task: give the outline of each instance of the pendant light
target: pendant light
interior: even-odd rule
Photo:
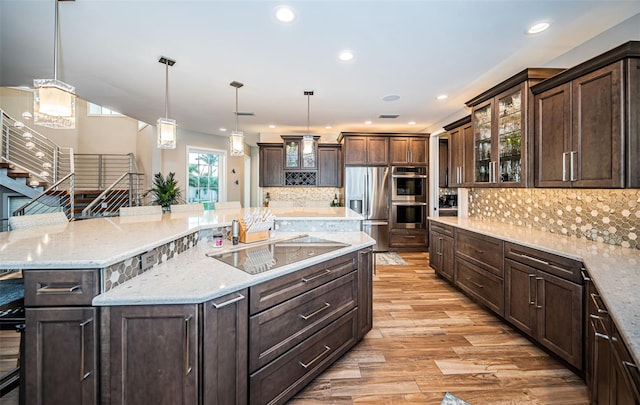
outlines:
[[[243,83],[234,81],[229,84],[235,88],[236,95],[235,98],[236,103],[235,110],[236,122],[236,126],[235,131],[232,131],[230,139],[230,156],[244,156],[244,133],[238,130],[239,115],[238,111],[238,89],[243,87]]]
[[[36,90],[34,94],[34,124],[55,129],[75,129],[75,87],[58,80],[58,34],[59,20],[58,15],[59,9],[58,5],[59,1],[75,1],[73,0],[54,0],[55,4],[55,10],[54,17],[55,21],[54,34],[54,79],[34,79],[34,86]]]
[[[168,118],[168,68],[176,63],[176,61],[165,57],[161,57],[158,62],[165,65],[165,113],[164,118],[159,118],[157,121],[157,147],[160,149],[175,149],[177,141],[177,129],[176,120]]]
[[[313,153],[315,141],[313,136],[310,133],[310,96],[314,95],[314,90],[307,90],[309,91],[304,91],[304,95],[307,96],[308,101],[307,122],[307,134],[303,136],[303,154],[307,155]]]

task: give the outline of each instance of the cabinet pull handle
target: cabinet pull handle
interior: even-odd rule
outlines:
[[[317,315],[327,309],[331,306],[330,303],[326,302],[325,302],[323,306],[307,315],[299,314],[300,318],[306,321],[307,320]]]
[[[482,250],[476,248],[472,246],[470,248],[475,252],[479,254],[483,254],[486,253]]]
[[[464,181],[463,174],[463,170],[462,166],[460,166],[458,167],[459,173],[459,182],[461,185]]]
[[[310,282],[316,280],[316,279],[324,277],[330,274],[331,272],[331,270],[330,269],[326,269],[321,272],[314,275],[308,278],[303,277],[301,281],[305,283]]]
[[[319,354],[306,364],[301,361],[298,363],[305,369],[306,369],[310,367],[315,363],[321,359],[324,355],[328,353],[331,349],[328,345],[324,345],[324,351]]]
[[[494,165],[493,176],[494,176],[493,183],[498,183],[498,173],[499,175],[498,167],[498,163],[499,162],[495,161],[491,163]]]
[[[478,283],[472,280],[469,280],[470,284],[471,283],[475,286],[482,289],[483,287],[484,289],[484,285]]]
[[[574,168],[575,164],[574,159],[574,155],[578,155],[576,151],[572,151],[569,153],[570,157],[570,180],[572,181],[576,181],[577,179],[574,175]]]
[[[587,282],[591,282],[592,280],[588,275],[585,270],[584,268],[582,269],[581,270],[581,275],[583,279],[583,281]]]
[[[71,293],[81,289],[82,285],[74,285],[68,286],[60,285],[56,287],[46,284],[37,289],[37,294],[56,294]]]
[[[543,309],[544,306],[539,304],[541,301],[544,302],[544,282],[541,284],[543,288],[538,288],[538,281],[544,281],[542,277],[537,277],[535,278],[536,282],[536,309]],[[539,299],[539,293],[542,292],[542,300]]]
[[[408,239],[414,239],[417,237],[414,235],[405,235],[404,237]]]
[[[185,376],[189,375],[192,370],[190,363],[190,323],[192,316],[190,315],[184,319],[184,335],[185,339],[184,350],[184,372]]]
[[[605,339],[606,340],[610,340],[610,337],[606,335],[599,332],[595,332],[594,335],[597,338]]]
[[[489,162],[488,169],[489,173],[488,176],[488,183],[491,183],[492,181],[492,169],[493,167],[492,162]]]
[[[80,324],[81,340],[81,345],[80,356],[81,354],[80,363],[80,381],[82,381],[89,377],[92,373],[92,371],[85,371],[86,346],[85,343],[85,326],[92,322],[93,322],[93,318],[90,318]]]
[[[520,253],[513,253],[516,255],[522,258],[528,259],[543,265],[548,266],[550,265],[549,262],[543,260],[526,254]]]
[[[563,152],[562,157],[562,181],[565,182],[567,181],[566,159],[566,157],[569,152]]]
[[[212,302],[212,306],[217,309],[219,309],[232,304],[241,300],[245,299],[245,296],[239,293],[238,292],[236,297],[221,303]]]
[[[532,280],[535,284],[535,275],[531,274],[528,275],[529,279],[529,286],[528,284],[529,290],[529,305],[535,305],[535,302],[532,295],[532,292],[535,287],[535,285],[533,289],[532,286]]]
[[[597,312],[600,314],[608,314],[608,311],[606,310],[601,298],[599,294],[591,293],[591,297],[592,301],[593,302]]]
[[[622,363],[625,367],[626,372],[629,378],[633,383],[636,386],[640,385],[640,377],[638,374],[639,370],[637,364],[626,361],[622,361]]]

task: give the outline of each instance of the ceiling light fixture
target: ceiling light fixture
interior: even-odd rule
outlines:
[[[276,127],[276,125],[272,124],[271,124],[267,126],[270,128],[273,129],[277,128]]]
[[[54,17],[55,21],[54,34],[54,79],[34,79],[34,86],[36,90],[34,94],[34,124],[46,127],[58,129],[75,129],[75,87],[58,80],[58,51],[59,1],[70,1],[68,0],[55,0],[55,10]]]
[[[345,62],[350,61],[354,59],[354,55],[352,51],[348,50],[344,50],[339,53],[338,57],[340,61],[344,61]]]
[[[158,62],[165,65],[165,113],[164,118],[159,118],[157,121],[157,147],[160,149],[175,149],[177,142],[177,125],[175,120],[168,118],[168,68],[176,63],[176,61],[165,57],[161,57]]]
[[[278,7],[277,7],[275,12],[275,16],[277,20],[284,23],[288,23],[292,22],[295,18],[295,15],[294,10],[287,6],[280,6]]]
[[[366,125],[371,125],[372,123],[373,122],[368,120],[363,123]]]
[[[410,121],[409,120],[408,125],[414,125],[417,123],[414,121]]]
[[[399,97],[401,96],[397,95],[391,94],[393,95],[387,95],[382,98],[383,101],[390,102],[396,101],[401,98]]]
[[[239,117],[238,110],[238,89],[243,87],[243,83],[234,81],[229,84],[235,88],[235,108],[236,126],[235,131],[231,131],[230,142],[230,156],[244,156],[244,133],[238,130]]]
[[[446,94],[442,94],[438,96],[435,98],[438,100],[444,100],[448,98],[448,95]]]
[[[544,22],[539,22],[532,25],[527,29],[526,33],[530,35],[534,35],[542,32],[546,30],[551,26],[548,22],[542,21]]]
[[[325,129],[332,129],[332,126],[331,125],[327,125],[326,124]]]
[[[310,133],[310,97],[314,95],[314,90],[308,90],[303,92],[306,97],[307,95],[308,103],[307,101],[308,106],[307,117],[307,134],[303,138],[303,154],[308,155],[313,153],[315,141],[313,136]]]

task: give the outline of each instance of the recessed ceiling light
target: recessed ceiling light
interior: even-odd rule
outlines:
[[[410,121],[409,120],[408,125],[414,125],[417,123],[414,121]]]
[[[325,125],[325,129],[332,129],[332,126],[331,125],[327,125],[326,127]]]
[[[338,57],[340,61],[349,61],[353,60],[354,56],[353,52],[350,50],[344,50],[339,53]]]
[[[542,21],[544,22],[539,22],[534,24],[527,29],[526,33],[532,35],[540,33],[546,30],[550,27],[550,23]]]
[[[276,125],[272,124],[271,123],[268,127],[272,129],[276,128]]]
[[[372,123],[372,121],[365,121],[364,124],[367,125],[371,125]]]
[[[398,100],[400,97],[401,96],[397,95],[391,94],[393,95],[387,95],[382,98],[383,102],[384,101],[390,102]]]
[[[219,130],[223,132],[226,132],[228,130],[226,128],[220,127]]]
[[[448,98],[448,95],[446,94],[442,94],[436,97],[439,100],[444,100]]]
[[[275,15],[277,20],[284,23],[288,23],[292,22],[295,18],[295,15],[294,10],[287,6],[280,6],[276,8]]]

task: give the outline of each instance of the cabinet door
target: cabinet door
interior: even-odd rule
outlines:
[[[474,144],[474,156],[472,160],[474,169],[474,174],[472,180],[473,184],[490,184],[493,180],[493,172],[494,166],[492,163],[493,154],[492,135],[494,125],[493,122],[493,101],[488,101],[474,108],[472,115]]]
[[[439,139],[438,160],[438,186],[444,188],[448,187],[448,154],[449,156],[448,147],[449,142],[448,139]]]
[[[473,184],[475,170],[474,159],[474,135],[472,123],[469,123],[462,127],[461,131],[462,147],[463,152],[461,158],[462,166],[460,170],[462,185],[469,185]]]
[[[283,148],[280,144],[279,146],[260,146],[260,174],[259,183],[260,187],[282,186],[284,185],[283,156]]]
[[[198,403],[198,313],[196,305],[165,305],[163,306],[130,306],[110,308],[110,356],[111,404],[136,405],[156,404],[189,405]]]
[[[535,186],[540,187],[569,187],[569,174],[567,170],[571,139],[571,108],[570,85],[567,84],[548,90],[535,96],[534,101],[536,154],[535,161]]]
[[[463,166],[464,146],[464,141],[462,137],[461,127],[450,130],[448,136],[448,170],[447,187],[459,187],[462,183],[462,176],[461,171]]]
[[[506,259],[505,260],[505,319],[530,336],[535,336],[535,319],[536,315],[535,308],[535,274],[536,270],[522,264]]]
[[[390,152],[390,159],[392,165],[406,165],[410,164],[410,145],[411,139],[404,137],[401,138],[397,137],[392,137],[389,142]]]
[[[202,391],[203,399],[202,404],[247,404],[247,372],[248,322],[248,293],[246,289],[219,298],[203,304],[202,364],[203,373],[202,377],[203,385]]]
[[[569,363],[578,369],[582,369],[582,296],[583,292],[582,286],[546,273],[538,271],[535,279],[536,287],[537,335],[536,340],[557,354]]]
[[[621,61],[576,79],[572,83],[572,145],[570,159],[574,166],[569,169],[575,187],[624,187],[622,151],[623,147],[623,121],[624,117],[623,104],[623,61]]]
[[[454,280],[454,260],[453,237],[443,236],[442,235],[441,246],[440,250],[442,255],[441,264],[441,274],[446,278],[452,281]]]
[[[363,136],[350,136],[345,138],[344,146],[345,150],[345,164],[350,165],[367,165],[367,138]]]
[[[25,378],[26,404],[80,404],[85,405],[98,404],[97,385],[98,329],[95,308],[86,307],[82,308],[66,308],[26,309],[25,347],[30,348],[25,351]]]
[[[591,366],[590,375],[591,379],[586,381],[591,391],[591,400],[593,404],[602,405],[607,405],[611,404],[611,396],[613,390],[612,381],[612,372],[611,368],[613,365],[611,361],[612,356],[610,340],[608,333],[604,327],[600,318],[592,317],[587,328],[592,339],[591,352],[588,353],[590,368]]]
[[[428,138],[410,138],[409,151],[410,163],[416,165],[424,165],[428,164]]]
[[[495,105],[497,118],[495,145],[493,149],[497,148],[497,153],[493,159],[496,163],[493,169],[497,171],[494,177],[495,181],[501,185],[513,187],[524,184],[523,172],[526,167],[524,160],[526,153],[527,126],[526,121],[526,96],[524,83],[516,88],[496,97]]]
[[[436,273],[441,274],[442,268],[442,257],[441,242],[442,236],[440,233],[434,232],[431,230],[430,234],[429,243],[429,261],[430,267],[434,269]]]
[[[372,165],[388,165],[389,161],[389,138],[385,137],[368,137],[367,140],[367,164]]]
[[[321,187],[341,187],[342,183],[341,160],[341,150],[340,146],[328,146],[318,145],[318,181],[317,185]]]
[[[372,297],[373,293],[372,288],[373,277],[372,258],[372,249],[368,248],[358,252],[358,339],[361,339],[367,332],[371,330],[373,321]]]

